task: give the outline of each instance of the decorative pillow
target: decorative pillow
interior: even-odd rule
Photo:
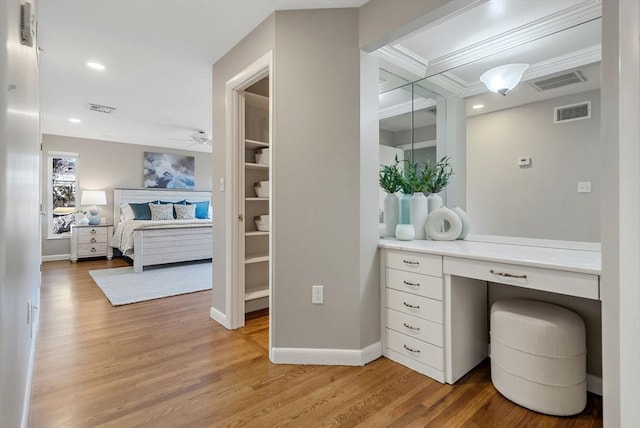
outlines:
[[[60,234],[65,233],[70,231],[71,225],[75,225],[75,214],[67,214],[67,215],[55,217],[53,219],[53,234]]]
[[[198,219],[208,219],[209,201],[195,202],[191,202],[187,201],[187,205],[195,205],[196,207],[195,217]]]
[[[176,215],[176,219],[180,220],[195,219],[195,215],[197,206],[195,205],[183,205],[177,204],[173,206],[175,210]]]
[[[208,219],[212,219],[213,210],[211,205],[209,205],[208,212]]]
[[[121,204],[120,207],[120,220],[123,221],[129,220],[133,220],[135,219],[135,215],[130,205],[128,204]]]
[[[136,220],[151,220],[151,212],[148,204],[157,204],[159,201],[151,201],[153,202],[137,203],[131,203],[129,204],[134,214]]]
[[[158,204],[148,203],[151,214],[151,220],[174,220],[173,213],[173,204]]]

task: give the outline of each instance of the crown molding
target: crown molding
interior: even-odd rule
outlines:
[[[427,99],[423,98],[414,102],[410,101],[405,102],[397,104],[379,111],[379,119],[384,119],[397,116],[403,114],[408,113],[412,111],[417,111],[436,106],[436,101],[432,99]]]
[[[520,45],[600,17],[602,13],[601,2],[584,2],[548,16],[500,34],[446,55],[428,61],[426,69],[426,75],[435,75]],[[415,53],[403,47],[399,48],[399,43],[390,48],[386,47],[379,50],[393,49],[395,53],[401,53],[403,58],[408,58],[414,62],[427,61]]]
[[[385,46],[373,52],[372,54],[381,59],[398,66],[420,77],[426,77],[427,66],[427,62],[422,62],[419,56],[405,48],[400,49],[396,46]]]

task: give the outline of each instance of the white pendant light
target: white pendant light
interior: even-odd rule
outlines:
[[[484,83],[489,90],[493,92],[498,93],[504,96],[518,84],[529,64],[521,63],[514,64],[509,64],[493,68],[485,72],[480,76],[480,80]]]

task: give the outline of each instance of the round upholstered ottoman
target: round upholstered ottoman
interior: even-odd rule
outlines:
[[[491,376],[493,384],[500,393],[508,399],[522,406],[541,413],[562,416],[573,415],[581,412],[586,406],[586,343],[584,322],[577,314],[563,307],[538,301],[515,299],[498,301],[492,304],[490,316],[491,356]]]

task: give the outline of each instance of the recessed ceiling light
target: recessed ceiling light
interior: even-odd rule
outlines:
[[[93,62],[87,62],[86,64],[88,67],[93,69],[102,71],[105,70],[105,66],[99,63]]]
[[[481,109],[485,107],[483,104],[474,104],[476,105],[472,105],[472,109]]]
[[[72,123],[81,123],[81,120],[77,118],[69,118],[68,121]]]

